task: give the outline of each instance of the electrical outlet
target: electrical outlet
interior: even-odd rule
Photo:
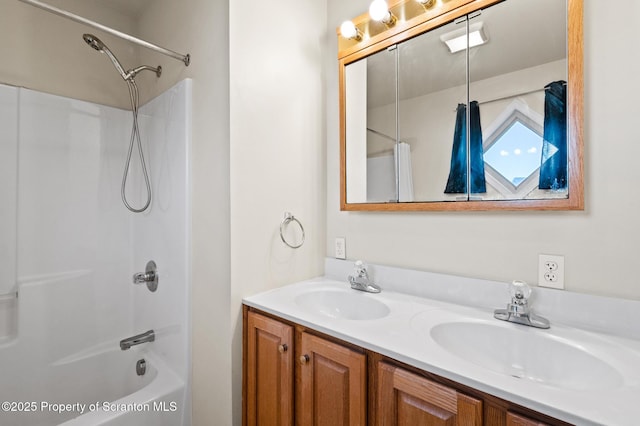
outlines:
[[[346,259],[346,245],[345,238],[343,237],[336,237],[335,240],[334,252],[335,258],[340,259]]]
[[[542,287],[546,287],[560,289],[564,289],[564,256],[540,254],[539,257],[539,280],[538,285]]]

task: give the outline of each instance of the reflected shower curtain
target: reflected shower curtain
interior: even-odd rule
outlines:
[[[412,177],[412,170],[410,144],[404,142],[400,142],[394,146],[394,151],[396,171],[396,175],[398,180],[398,202],[410,202],[414,201],[414,197]]]
[[[557,81],[545,86],[545,107],[543,144],[540,170],[539,189],[549,189],[558,190],[567,188],[567,133],[566,124],[567,120],[566,115],[566,81]]]
[[[466,105],[458,103],[451,160],[450,172],[444,193],[467,193],[467,171],[466,116]],[[470,166],[471,172],[470,185],[471,189],[470,193],[485,193],[486,189],[481,128],[479,106],[477,101],[470,102]]]

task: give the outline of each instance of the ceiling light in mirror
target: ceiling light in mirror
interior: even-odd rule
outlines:
[[[440,37],[441,41],[447,45],[451,53],[455,53],[467,49],[467,36],[466,29],[464,28],[444,34]],[[483,45],[489,40],[483,30],[483,23],[481,22],[470,25],[468,38],[469,40],[469,48]]]

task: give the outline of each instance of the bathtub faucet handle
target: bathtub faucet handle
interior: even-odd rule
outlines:
[[[157,267],[154,261],[149,261],[147,264],[144,272],[135,273],[133,276],[133,284],[146,284],[148,289],[152,292],[156,291],[158,284],[158,278]]]
[[[138,272],[140,273],[135,273],[133,276],[133,280],[134,284],[142,284],[156,280],[155,279],[155,273],[151,272],[150,273]]]

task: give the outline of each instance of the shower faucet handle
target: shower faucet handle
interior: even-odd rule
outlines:
[[[146,282],[147,287],[151,292],[155,292],[157,289],[159,279],[155,262],[152,260],[147,263],[147,264],[144,272],[135,273],[133,276],[133,284],[145,284]]]
[[[135,273],[133,276],[133,283],[136,284],[143,284],[148,282],[152,282],[154,281],[156,277],[154,272],[147,272],[149,273],[142,272],[138,272],[140,273]]]

